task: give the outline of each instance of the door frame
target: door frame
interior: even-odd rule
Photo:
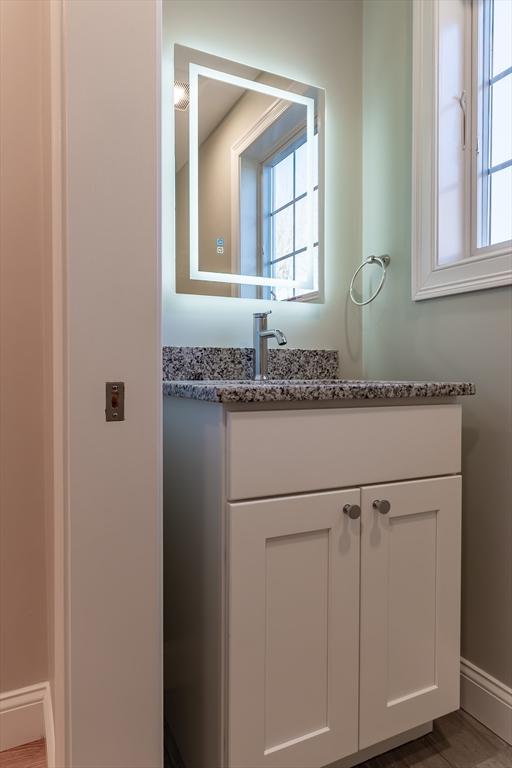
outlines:
[[[53,526],[52,537],[53,555],[52,582],[47,588],[52,600],[49,634],[52,641],[49,648],[52,703],[54,723],[54,764],[61,767],[67,764],[66,664],[67,660],[66,637],[66,582],[67,576],[66,523],[68,512],[67,485],[68,462],[66,433],[68,420],[67,361],[68,340],[67,331],[65,254],[65,201],[63,183],[65,147],[63,101],[63,68],[64,0],[54,0],[50,5],[49,29],[50,151],[51,215],[50,229],[51,233],[52,293],[51,299],[52,367],[52,440],[53,446],[52,473]],[[52,764],[48,755],[49,768]]]
[[[49,177],[51,185],[51,222],[52,273],[51,330],[52,329],[52,480],[53,528],[51,533],[53,567],[49,571],[49,662],[55,724],[55,765],[71,768],[90,764],[90,759],[81,755],[81,739],[73,736],[85,715],[93,733],[95,724],[114,720],[110,738],[106,729],[96,744],[98,766],[131,765],[119,743],[120,732],[129,739],[134,723],[128,712],[139,712],[136,737],[151,767],[162,766],[163,719],[150,723],[143,702],[150,701],[154,720],[162,715],[161,60],[162,60],[162,0],[132,0],[118,21],[136,49],[141,35],[147,35],[141,45],[153,54],[141,64],[146,78],[151,76],[155,91],[148,97],[156,107],[146,117],[138,117],[132,139],[125,138],[124,152],[130,142],[135,156],[140,151],[139,140],[143,136],[150,166],[146,180],[137,179],[137,184],[146,184],[152,200],[141,217],[147,230],[147,248],[140,248],[139,269],[143,262],[154,281],[141,299],[138,285],[122,275],[115,285],[111,274],[87,263],[86,249],[77,248],[76,208],[89,198],[85,186],[90,180],[77,175],[82,126],[67,103],[74,82],[84,79],[94,97],[94,83],[83,73],[90,66],[93,71],[98,52],[94,45],[76,46],[76,24],[87,3],[89,25],[85,33],[94,42],[94,25],[114,24],[115,0],[49,0]],[[129,662],[137,641],[128,636],[125,643],[134,647],[120,649],[119,658],[112,659],[112,678],[104,681],[104,690],[112,686],[120,706],[112,718],[112,698],[98,696],[99,685],[88,703],[85,676],[78,670],[89,668],[101,675],[96,663],[106,649],[103,639],[108,631],[121,638],[125,629],[119,608],[108,612],[101,594],[86,600],[83,582],[90,578],[93,582],[108,546],[111,548],[111,584],[105,586],[115,590],[116,571],[126,567],[124,560],[136,551],[132,540],[145,530],[119,487],[118,506],[126,506],[122,541],[107,525],[104,538],[98,537],[91,522],[90,536],[80,543],[80,528],[87,530],[86,508],[92,504],[93,488],[98,506],[112,504],[112,489],[93,465],[88,488],[74,481],[83,459],[76,446],[91,439],[90,420],[76,420],[77,396],[81,406],[87,396],[87,384],[80,381],[79,355],[92,357],[80,333],[80,312],[89,304],[91,314],[99,308],[89,284],[78,285],[82,266],[91,278],[96,269],[98,283],[108,280],[113,293],[122,289],[121,313],[130,292],[134,308],[144,316],[137,344],[147,347],[152,364],[144,370],[144,380],[134,358],[124,365],[122,355],[115,355],[119,378],[127,378],[127,423],[124,437],[121,431],[112,439],[122,454],[124,464],[136,463],[144,444],[155,460],[149,471],[144,465],[140,471],[142,488],[138,503],[144,514],[148,532],[139,546],[141,561],[134,565],[142,575],[139,592],[134,592],[134,582],[124,587],[122,579],[118,580],[119,602],[128,601],[135,613],[152,601],[153,611],[150,624],[143,628],[148,639],[140,641],[155,651],[139,659],[139,671]],[[142,441],[138,449],[130,445],[130,404],[148,408],[148,433],[138,437]],[[100,378],[108,381],[117,372],[109,369],[107,341],[96,338],[98,351],[92,353]],[[105,425],[98,415],[100,381],[94,396],[98,445],[115,434],[105,428],[123,429],[124,424]],[[113,39],[110,57],[102,60],[107,70],[126,57],[129,43]],[[115,156],[118,129],[113,112],[106,109],[105,138]],[[119,263],[123,246],[139,223],[126,221],[127,233],[111,239]],[[119,185],[118,194],[138,206],[137,188]],[[101,625],[103,635],[88,647],[82,632],[91,632],[91,640]],[[99,100],[106,95],[99,81],[97,89]],[[83,613],[88,624],[81,628],[78,620]],[[137,683],[148,673],[144,691]],[[125,92],[120,107],[127,107],[129,96]],[[87,561],[79,550],[87,545]],[[80,294],[80,308],[72,298]],[[91,125],[98,116],[90,113]],[[123,22],[128,11],[130,25]],[[111,318],[115,322],[115,301]]]

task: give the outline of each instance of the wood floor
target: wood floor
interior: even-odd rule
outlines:
[[[45,740],[42,739],[37,741],[4,751],[0,752],[0,768],[46,768],[46,755]]]
[[[512,768],[512,748],[473,718],[460,710],[434,722],[434,731],[424,737],[361,764],[358,768]],[[172,739],[169,723],[166,721],[165,736],[166,734],[165,768],[184,768],[184,764]]]
[[[512,768],[512,748],[490,731],[466,713],[459,711],[435,721],[433,733],[362,764],[359,768]]]
[[[512,768],[512,748],[478,722],[464,712],[460,711],[435,721],[433,732],[422,738],[361,764],[360,768]],[[46,756],[44,739],[36,742],[9,750],[0,753],[0,768],[46,768]]]
[[[435,721],[433,732],[424,737],[361,764],[358,768],[512,768],[512,748],[469,715],[460,710]],[[167,724],[166,735],[165,768],[185,768],[170,735],[170,729]]]

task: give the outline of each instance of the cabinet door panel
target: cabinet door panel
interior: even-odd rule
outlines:
[[[456,709],[459,703],[460,567],[461,478],[457,476],[364,488],[362,492],[361,592],[360,748],[366,747]],[[391,507],[386,515],[373,508],[373,500],[389,500]]]
[[[359,538],[360,522],[342,513],[345,503],[359,504],[359,489],[258,501],[229,505],[230,529],[230,556],[229,725],[229,768],[281,767],[310,768],[324,765],[357,750],[358,686]]]

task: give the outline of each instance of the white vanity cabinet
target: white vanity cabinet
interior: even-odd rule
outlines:
[[[341,511],[346,504],[359,505],[360,491],[356,489],[229,504],[229,603],[228,696],[229,718],[228,743],[229,765],[246,768],[257,766],[321,766],[358,750],[359,568],[359,520],[352,520]]]
[[[460,607],[461,476],[444,477],[362,488],[360,659],[360,714],[359,749],[367,747],[459,707],[460,649],[459,645]],[[382,515],[372,507],[374,499],[387,499],[390,504],[389,514]]]
[[[460,531],[461,503],[460,453],[461,407],[451,403],[418,405],[231,410],[221,405],[165,397],[165,558],[173,559],[166,568],[166,688],[170,691],[172,727],[187,768],[316,768],[340,761],[339,766],[354,765],[369,756],[415,736],[416,729],[459,706]]]

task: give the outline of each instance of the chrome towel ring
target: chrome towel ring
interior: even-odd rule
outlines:
[[[386,269],[390,262],[390,256],[386,254],[381,256],[376,256],[372,255],[365,259],[356,270],[352,278],[349,291],[352,302],[358,306],[365,306],[375,299],[380,292],[384,284],[386,276]],[[367,300],[359,300],[355,298],[353,293],[354,281],[359,273],[365,265],[374,263],[377,264],[381,267],[382,271],[380,280],[376,290]]]

